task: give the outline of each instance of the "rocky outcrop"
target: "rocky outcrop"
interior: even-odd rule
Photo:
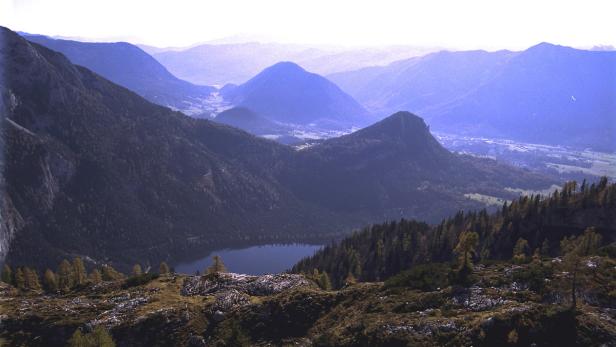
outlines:
[[[187,296],[196,295],[207,295],[222,292],[241,293],[254,296],[261,296],[270,295],[294,288],[303,286],[314,287],[314,284],[301,275],[291,274],[271,274],[256,276],[232,273],[219,273],[202,276],[186,277],[180,294]]]

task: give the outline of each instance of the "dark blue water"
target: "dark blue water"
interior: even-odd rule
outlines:
[[[271,273],[279,273],[289,269],[298,261],[304,257],[314,255],[312,254],[323,246],[317,245],[295,244],[289,244],[279,245],[268,245],[256,246],[240,249],[226,249],[215,251],[200,259],[189,262],[177,264],[174,270],[179,273],[193,274],[197,271],[203,273],[206,268],[212,264],[212,257],[216,255],[220,256],[228,270],[231,272],[257,275]]]

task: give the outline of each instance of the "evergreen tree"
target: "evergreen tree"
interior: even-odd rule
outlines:
[[[542,257],[549,257],[550,255],[550,245],[548,240],[546,237],[542,243],[540,253]]]
[[[159,273],[162,275],[166,275],[170,273],[170,271],[169,267],[166,262],[161,262],[159,268]]]
[[[97,268],[93,269],[89,276],[89,281],[93,284],[98,284],[102,282],[103,281],[101,273]]]
[[[44,288],[47,292],[54,293],[58,292],[58,284],[57,279],[55,274],[52,270],[48,269],[46,269],[43,280]]]
[[[139,264],[135,264],[132,269],[132,276],[140,276],[142,273],[142,269],[140,265]]]
[[[87,280],[87,272],[84,264],[81,258],[79,257],[75,257],[72,265],[73,271],[74,285],[80,286],[85,284]]]
[[[6,283],[12,285],[14,285],[13,277],[13,273],[11,268],[8,264],[4,264],[1,276],[1,280]]]
[[[64,259],[60,264],[58,268],[57,275],[58,286],[61,291],[68,291],[72,289],[74,284],[73,268],[71,264],[68,260]]]
[[[14,279],[15,283],[15,287],[21,290],[25,290],[26,288],[25,283],[26,283],[25,279],[25,275],[23,269],[20,267],[16,269],[15,273],[15,277]]]
[[[211,266],[207,268],[207,273],[209,274],[216,273],[220,273],[227,272],[227,270],[220,256],[214,254],[213,258],[213,262]]]

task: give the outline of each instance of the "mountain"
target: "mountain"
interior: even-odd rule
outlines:
[[[442,51],[423,56],[395,62],[387,66],[379,67],[370,67],[355,71],[328,75],[328,78],[338,85],[370,110],[386,115],[399,110],[410,110],[422,115],[429,109],[463,97],[493,76],[515,53],[507,51],[490,52],[482,51],[466,51],[456,52]]]
[[[518,170],[491,160],[482,159],[450,153],[435,139],[422,119],[408,112],[399,112],[373,125],[347,135],[327,140],[320,144],[299,151],[296,159],[299,163],[286,176],[287,184],[299,198],[340,213],[359,213],[364,221],[390,219],[411,216],[420,220],[435,222],[459,209],[470,209],[477,208],[476,202],[464,194],[476,193],[488,196],[503,196],[503,187],[536,184],[535,188],[547,185],[549,180],[526,171]]]
[[[238,86],[222,88],[221,95],[231,104],[248,108],[272,120],[285,123],[308,125],[312,123],[325,124],[331,124],[335,126],[344,126],[366,124],[371,121],[366,110],[334,84],[319,75],[308,72],[296,64],[289,62],[282,62],[269,67],[245,83]]]
[[[283,125],[279,124],[257,114],[248,108],[242,107],[234,107],[218,114],[214,119],[216,122],[229,125],[246,131],[256,135],[264,135],[271,134],[283,131],[288,131],[289,129]]]
[[[136,262],[157,263],[163,259],[174,261],[210,250],[251,243],[332,239],[360,225],[395,216],[436,221],[460,208],[479,209],[483,204],[464,195],[476,193],[504,198],[516,196],[503,188],[543,188],[553,183],[548,179],[490,161],[455,155],[446,151],[432,137],[422,119],[407,113],[400,113],[355,133],[299,151],[218,123],[192,118],[151,103],[136,94],[105,79],[83,67],[74,65],[61,54],[24,39],[7,29],[1,28],[3,48],[0,52],[5,68],[5,77],[0,85],[2,107],[2,187],[0,235],[0,258],[12,264],[28,264],[42,267],[79,254],[91,264],[113,263],[123,269]]]
[[[208,43],[185,49],[158,49],[144,46],[144,50],[149,52],[175,75],[193,83],[209,85],[224,85],[230,83],[239,84],[243,83],[267,67],[281,61],[293,61],[319,74],[326,74],[343,71],[355,70],[366,66],[383,65],[398,60],[422,54],[435,49],[431,48],[400,46],[393,46],[378,48],[351,49],[332,47],[316,47],[288,44],[249,42],[237,42],[233,43]]]
[[[599,150],[612,151],[616,150],[614,134],[616,130],[616,102],[612,96],[616,80],[616,53],[608,51],[586,51],[544,43],[520,52],[442,52],[394,63],[386,67],[379,67],[327,76],[370,110],[383,116],[393,110],[406,109],[419,113],[428,120],[435,130],[463,134],[509,138],[521,141],[575,146],[579,148],[590,147]],[[527,124],[533,127],[521,127]]]
[[[294,153],[292,149],[213,122],[193,119],[154,104],[82,67],[73,65],[62,55],[19,37],[7,29],[2,29],[2,60],[6,69],[2,87],[2,99],[9,112],[3,112],[4,184],[5,192],[2,208],[2,257],[13,264],[31,262],[43,266],[75,253],[97,262],[109,261],[126,266],[136,260],[159,259],[183,255],[189,247],[202,249],[244,241],[253,237],[283,239],[307,232],[301,225],[312,225],[321,230],[334,230],[337,223],[331,219],[325,223],[310,217],[318,208],[302,204],[283,188],[274,176],[277,168]],[[325,221],[331,215],[322,211],[314,215]]]
[[[199,108],[204,101],[215,89],[214,87],[196,85],[177,78],[156,60],[138,47],[125,42],[109,43],[96,43],[54,39],[39,35],[25,35],[26,39],[62,53],[75,64],[83,66],[110,80],[135,92],[152,102],[187,112],[195,112],[194,108]]]

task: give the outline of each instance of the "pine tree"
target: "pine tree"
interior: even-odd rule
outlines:
[[[52,293],[56,293],[58,290],[58,284],[57,279],[55,274],[52,270],[48,269],[45,270],[43,281],[44,287],[46,291]]]
[[[166,262],[161,262],[159,268],[159,274],[164,275],[166,275],[170,273],[170,271],[169,267]]]
[[[25,283],[25,275],[23,270],[20,266],[15,272],[15,277],[14,279],[15,283],[15,287],[21,290],[25,290],[26,288]]]
[[[549,257],[550,255],[550,245],[548,240],[546,237],[542,243],[540,252],[542,257]]]
[[[87,280],[87,272],[84,264],[81,258],[79,257],[75,257],[72,265],[73,271],[74,285],[80,286],[85,284]]]
[[[101,273],[97,268],[93,269],[89,276],[89,281],[93,284],[98,284],[102,282],[103,281]]]
[[[73,268],[71,264],[68,260],[64,259],[60,264],[58,268],[57,275],[58,286],[61,291],[69,291],[73,288],[74,282]]]
[[[211,266],[207,268],[207,272],[208,274],[217,273],[222,273],[227,272],[227,270],[220,256],[214,254],[213,258],[213,262]]]
[[[4,264],[1,276],[1,280],[5,283],[12,285],[14,285],[13,274],[11,267],[7,264]]]

